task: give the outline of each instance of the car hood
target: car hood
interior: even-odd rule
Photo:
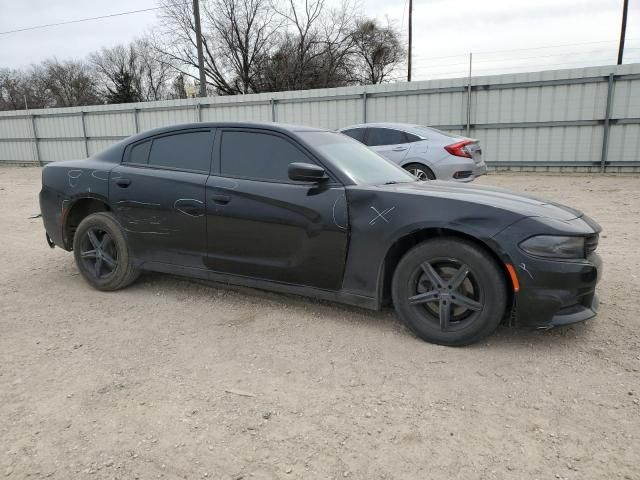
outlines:
[[[500,188],[472,185],[446,181],[433,181],[379,185],[376,188],[399,193],[452,199],[490,206],[498,209],[502,209],[528,217],[543,217],[563,221],[569,221],[583,216],[583,213],[578,210],[553,202],[525,195],[516,194]]]

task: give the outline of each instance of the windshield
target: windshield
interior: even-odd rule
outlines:
[[[334,165],[347,175],[357,184],[381,184],[415,182],[416,178],[398,166],[388,161],[357,141],[345,135],[339,133],[319,131],[307,131],[303,132],[297,132],[300,137],[322,154]]]

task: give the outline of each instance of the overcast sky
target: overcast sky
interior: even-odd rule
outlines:
[[[463,76],[468,68],[468,52],[474,51],[474,74],[495,74],[503,72],[562,68],[615,63],[623,0],[414,0],[414,79]],[[54,56],[61,59],[82,57],[99,48],[128,42],[151,28],[156,20],[156,12],[146,12],[107,19],[4,35],[0,35],[0,67],[19,68]],[[112,0],[105,2],[70,0],[0,0],[0,32],[31,26],[156,7],[156,0]],[[388,17],[405,32],[408,14],[406,0],[361,0],[363,13],[384,20]],[[630,0],[625,63],[640,62],[640,0]],[[536,48],[556,45],[566,46],[550,48]]]

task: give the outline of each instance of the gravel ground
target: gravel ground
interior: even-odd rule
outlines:
[[[127,290],[107,294],[90,289],[77,272],[70,253],[46,247],[41,220],[28,218],[38,211],[39,169],[2,167],[0,177],[0,478],[102,479],[203,478],[500,479],[504,478],[640,479],[640,287],[640,177],[492,175],[478,181],[557,200],[578,207],[597,219],[605,229],[599,248],[606,266],[599,290],[603,304],[598,319],[562,330],[543,332],[502,328],[485,342],[468,348],[448,348],[423,343],[406,330],[389,310],[378,313],[285,295],[206,285],[165,275],[147,274]]]

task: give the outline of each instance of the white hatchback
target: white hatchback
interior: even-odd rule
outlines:
[[[487,172],[487,167],[482,157],[482,151],[478,140],[454,135],[429,127],[411,124],[395,123],[370,123],[350,126],[340,129],[339,131],[363,143],[382,156],[401,166],[421,180],[435,179],[468,182]]]

